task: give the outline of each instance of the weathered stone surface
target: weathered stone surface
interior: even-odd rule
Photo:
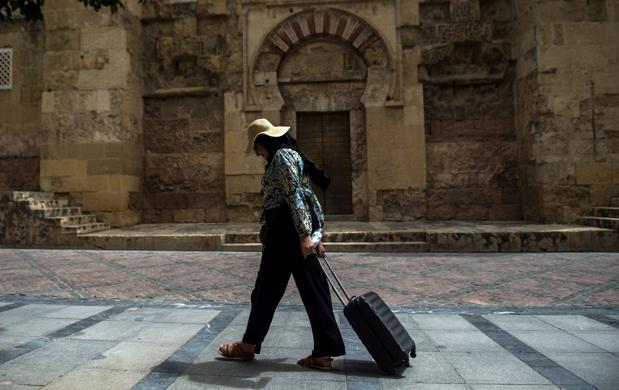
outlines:
[[[39,187],[39,159],[36,157],[26,158],[4,158],[0,159],[0,191],[19,190],[37,190]]]
[[[520,34],[516,45],[526,49],[516,51],[519,63],[528,64],[519,69],[515,87],[516,127],[519,135],[521,171],[527,175],[523,183],[523,193],[525,217],[542,221],[576,221],[579,216],[589,212],[592,202],[599,206],[608,205],[612,197],[616,196],[616,188],[612,187],[614,174],[612,164],[618,161],[613,133],[616,123],[613,119],[619,103],[619,81],[607,79],[604,75],[610,63],[619,60],[612,43],[619,34],[615,24],[606,23],[606,2],[574,2],[562,5],[550,1],[533,4],[517,11],[517,24]],[[536,29],[541,32],[536,38],[533,33],[532,20],[536,20]],[[601,191],[602,186],[610,189]]]
[[[412,189],[404,189],[400,190],[386,190],[378,191],[378,204],[382,206],[383,218],[386,220],[395,220],[399,221],[406,220],[413,220],[423,218],[426,213],[426,196],[425,191]]]
[[[503,200],[502,193],[518,193],[520,185],[519,176],[519,154],[514,126],[513,93],[511,86],[512,74],[510,31],[511,10],[507,1],[482,2],[460,0],[456,1],[423,3],[421,9],[421,30],[420,41],[424,45],[419,79],[424,80],[424,104],[427,141],[427,166],[428,184],[426,217],[432,219],[521,219],[520,200],[518,196]]]
[[[109,212],[135,217],[143,209],[147,221],[256,220],[261,203],[257,182],[263,170],[259,159],[245,156],[245,126],[258,116],[295,127],[298,112],[349,111],[353,219],[534,219],[542,221],[572,221],[591,206],[609,204],[619,182],[619,82],[616,75],[617,12],[608,1],[452,0],[393,2],[294,3],[271,0],[234,2],[223,0],[169,1],[152,0],[140,7],[133,2],[119,13],[93,12],[69,1],[46,3],[46,23],[0,25],[0,47],[14,48],[13,89],[0,92],[0,189],[51,189],[70,192],[76,202],[128,208]],[[108,194],[118,194],[118,199],[102,201]],[[201,199],[204,193],[213,201],[208,204]],[[116,145],[135,145],[132,151]]]

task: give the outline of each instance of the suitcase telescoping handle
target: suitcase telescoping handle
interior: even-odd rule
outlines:
[[[325,274],[329,283],[343,306],[346,306],[348,302],[350,302],[351,298],[342,284],[340,280],[328,261],[326,257],[322,257],[330,272],[333,276],[337,282],[337,283],[343,294],[343,297],[339,290],[335,285],[330,277],[328,272],[326,272],[320,260],[322,258],[316,255],[318,260],[319,265]],[[344,301],[344,296],[346,299]]]

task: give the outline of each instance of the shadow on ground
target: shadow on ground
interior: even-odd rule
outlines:
[[[310,370],[320,372],[319,370],[314,370],[301,367],[284,358],[266,359],[261,359],[250,362],[234,361],[216,358],[212,361],[199,363],[189,365],[182,376],[193,382],[209,385],[218,385],[238,388],[261,389],[265,388],[271,380],[272,376],[263,376],[262,373],[272,373],[277,377],[277,373],[292,372],[306,372]],[[373,362],[364,360],[342,359],[336,359],[333,364],[334,370],[328,371],[329,375],[348,376],[373,378],[387,376],[381,373]],[[231,368],[221,371],[221,365],[222,361]],[[174,364],[178,362],[168,362]]]

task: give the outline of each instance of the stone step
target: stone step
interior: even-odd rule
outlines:
[[[260,242],[259,233],[229,233],[225,235],[224,240],[224,244],[255,244]]]
[[[54,193],[50,192],[42,192],[20,191],[13,191],[12,194],[12,200],[17,201],[41,200],[54,200]]]
[[[581,217],[581,220],[585,225],[590,226],[614,230],[619,231],[619,218],[605,217],[589,216]]]
[[[619,207],[595,207],[594,210],[594,216],[597,217],[602,217],[619,218]]]
[[[37,210],[33,210],[33,213],[41,215],[46,218],[53,218],[69,216],[77,216],[82,214],[80,207],[62,207],[58,208],[52,208]]]
[[[426,242],[416,241],[409,241],[405,242],[338,242],[324,243],[326,252],[386,252],[390,253],[403,252],[428,252],[428,246]],[[255,243],[236,243],[232,244],[228,243],[223,245],[222,250],[225,251],[248,252],[260,252],[263,245]]]
[[[110,225],[105,223],[86,223],[88,224],[67,225],[62,227],[64,234],[74,233],[79,234],[77,235],[91,233],[110,229]]]
[[[241,252],[262,252],[262,245],[259,243],[226,243],[222,245],[222,251]]]
[[[612,199],[611,197],[611,202],[610,202],[612,207],[619,207],[619,197],[613,197]]]
[[[328,232],[323,239],[323,242],[363,242],[367,243],[386,242],[401,242],[426,241],[426,233],[418,231],[378,231],[376,232]],[[259,243],[259,233],[231,233],[225,235],[225,244],[242,244]]]
[[[426,239],[426,232],[422,231],[366,231],[362,232],[356,231],[347,232],[337,231],[335,232],[327,232],[322,242],[329,243],[366,243],[371,244],[375,243],[410,242],[424,242]]]
[[[69,205],[69,201],[66,199],[44,200],[32,200],[32,199],[28,201],[29,203],[29,207],[34,210],[48,209],[53,208],[60,208],[65,207]]]
[[[327,252],[385,252],[389,253],[406,252],[428,252],[428,243],[421,241],[407,241],[397,242],[393,242],[325,242],[324,247]]]
[[[81,215],[69,216],[55,217],[52,219],[57,219],[61,226],[78,225],[87,224],[98,223],[96,215],[79,214]]]

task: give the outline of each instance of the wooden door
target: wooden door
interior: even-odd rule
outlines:
[[[345,215],[352,214],[352,174],[350,144],[350,112],[305,112],[297,114],[297,140],[300,148],[314,161],[320,166],[331,179],[331,184],[325,192],[313,184],[313,189],[317,195],[326,214],[333,215]]]

